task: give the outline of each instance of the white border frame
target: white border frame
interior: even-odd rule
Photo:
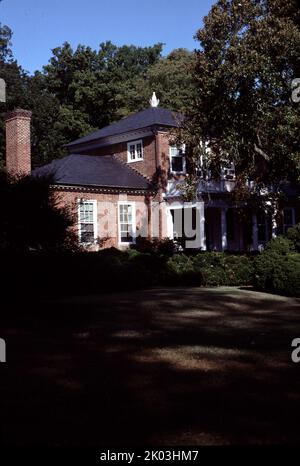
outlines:
[[[136,205],[135,201],[118,201],[118,242],[119,246],[126,246],[137,243],[136,242],[136,230],[137,232],[136,223]],[[130,205],[132,208],[132,213],[133,241],[131,242],[127,242],[121,241],[120,214],[120,206],[122,205]]]
[[[264,224],[258,222],[258,214],[260,213],[256,213],[257,225],[257,236],[258,248],[263,246],[264,247],[272,238],[272,232],[270,236],[270,232],[269,230],[270,226],[270,220],[268,217],[268,213],[266,210],[263,215],[264,215],[264,220],[265,220]],[[259,237],[259,227],[261,226],[265,226],[265,234],[266,240],[260,240]]]
[[[93,199],[78,199],[78,230],[79,244],[86,246],[94,244],[96,244],[98,236],[98,231],[97,212],[98,208],[97,204],[97,200]],[[93,204],[93,217],[94,237],[94,241],[92,242],[82,242],[81,239],[81,232],[80,211],[80,206],[85,203],[89,203]]]
[[[138,162],[144,160],[144,154],[143,141],[141,138],[140,140],[136,140],[128,142],[127,145],[127,163],[133,163]],[[130,159],[130,146],[133,145],[138,145],[136,144],[141,144],[142,153],[142,157],[140,158],[136,158],[133,160]],[[135,153],[137,156],[136,150],[136,146],[135,148]]]
[[[175,147],[178,149],[181,149],[174,145],[169,145],[169,151],[170,169],[170,173],[176,175],[186,175],[186,147],[184,143],[181,147],[182,147],[183,151],[182,159],[183,163],[183,171],[173,171],[172,168],[172,158],[176,156],[174,156],[171,153],[171,149]],[[177,156],[177,157],[181,157],[179,156]]]

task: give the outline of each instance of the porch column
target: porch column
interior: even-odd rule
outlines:
[[[199,214],[200,224],[200,249],[206,251],[207,248],[206,243],[205,221],[205,203],[203,202],[197,202]]]
[[[167,237],[172,240],[174,240],[174,227],[173,218],[171,213],[171,209],[168,207],[166,208],[167,226]]]
[[[258,249],[258,229],[257,220],[257,216],[254,212],[252,215],[252,247],[254,251],[257,251]]]
[[[228,249],[227,234],[227,220],[226,216],[227,212],[227,208],[221,208],[221,243],[222,251],[224,251]]]
[[[199,200],[196,204],[196,228],[195,230],[191,228],[192,222],[192,209],[187,210],[184,218],[187,226],[189,227],[187,232],[184,227],[184,233],[192,237],[196,234],[195,239],[190,240],[186,240],[185,246],[188,248],[206,250],[206,246],[205,223],[205,207],[204,202],[199,202]],[[187,214],[190,210],[191,215],[188,218]]]

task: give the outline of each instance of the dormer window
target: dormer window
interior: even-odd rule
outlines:
[[[128,158],[127,156],[128,162],[136,162],[142,160],[143,160],[143,149],[142,140],[138,140],[138,141],[129,142],[127,146],[127,152]]]
[[[176,174],[185,174],[186,172],[186,166],[185,149],[185,145],[183,145],[179,147],[175,146],[170,146],[170,169],[171,173]]]
[[[235,180],[236,178],[235,166],[234,162],[226,162],[228,163],[223,163],[221,167],[221,179],[224,180],[228,181],[231,180]]]

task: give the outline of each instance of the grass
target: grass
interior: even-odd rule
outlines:
[[[8,307],[2,316],[1,337],[6,339],[8,363],[2,365],[0,435],[2,445],[65,446],[204,445],[300,443],[300,366],[291,362],[291,341],[300,335],[300,300],[233,288],[199,289],[158,289],[111,295],[41,301],[32,306],[30,312],[23,307]]]

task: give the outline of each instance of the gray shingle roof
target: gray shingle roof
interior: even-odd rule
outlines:
[[[108,187],[137,189],[145,190],[150,188],[150,185],[144,177],[120,162],[113,156],[93,156],[77,154],[72,154],[61,159],[58,159],[42,167],[33,170],[32,176],[53,176],[54,184],[78,186]]]
[[[134,114],[101,129],[86,136],[76,140],[67,145],[67,148],[78,144],[87,143],[99,139],[136,130],[156,125],[160,126],[175,127],[179,126],[183,119],[183,115],[161,107],[152,107]]]

